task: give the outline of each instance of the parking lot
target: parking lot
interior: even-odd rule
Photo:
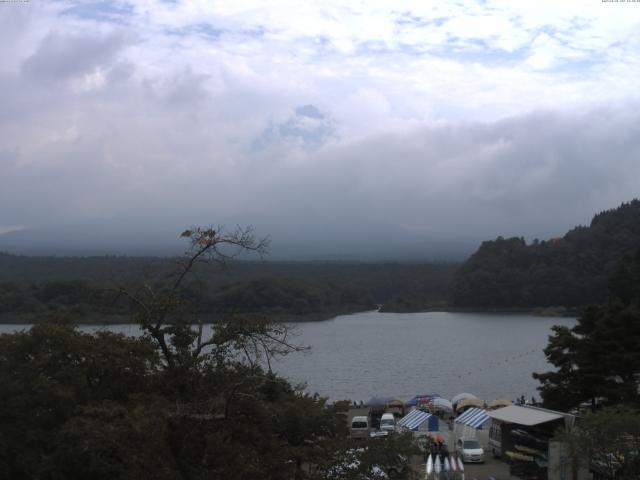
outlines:
[[[465,480],[488,480],[492,477],[496,480],[520,480],[519,477],[511,476],[509,472],[509,465],[498,459],[493,458],[492,454],[485,454],[485,463],[477,464],[465,464]],[[425,479],[425,465],[423,456],[413,456],[411,460],[411,471],[408,477],[410,479]],[[444,436],[447,444],[451,449],[454,444],[453,432],[449,431],[446,427],[446,423],[442,421],[443,431],[430,433],[435,434],[440,434]],[[348,417],[350,423],[351,418],[356,415],[367,415],[368,408],[351,408]],[[456,478],[460,478],[459,474],[457,477],[450,476],[451,479]]]

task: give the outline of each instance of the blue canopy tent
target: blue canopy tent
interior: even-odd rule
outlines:
[[[384,408],[390,401],[394,400],[394,397],[373,397],[368,400],[367,405],[370,407],[379,407]]]
[[[485,410],[477,408],[470,408],[458,417],[455,419],[455,423],[477,429],[481,429],[486,423],[490,422],[491,418],[490,418]]]
[[[437,416],[418,410],[412,410],[396,424],[399,426],[414,431],[439,431],[439,420]]]

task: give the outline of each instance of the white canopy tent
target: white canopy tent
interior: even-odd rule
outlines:
[[[505,423],[510,423],[528,426],[533,426],[560,419],[566,416],[560,412],[556,412],[540,408],[525,406],[512,405],[487,413],[490,417]]]
[[[452,403],[448,400],[444,398],[438,397],[437,397],[432,400],[432,404],[435,409],[438,410],[451,413],[453,412],[453,407]]]
[[[452,398],[451,401],[453,408],[455,408],[457,403],[462,400],[467,399],[476,399],[478,398],[474,395],[470,393],[460,393]]]

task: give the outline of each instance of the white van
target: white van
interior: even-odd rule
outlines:
[[[380,423],[380,430],[382,431],[391,432],[395,431],[395,419],[393,414],[391,413],[384,413],[381,418]]]
[[[369,437],[370,428],[369,425],[369,421],[367,416],[355,416],[352,418],[350,432],[352,438],[365,438]]]

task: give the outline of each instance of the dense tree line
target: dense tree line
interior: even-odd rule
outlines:
[[[483,242],[479,249],[456,272],[453,289],[452,302],[455,307],[508,308],[528,308],[558,306],[573,308],[604,301],[608,294],[607,279],[621,258],[640,247],[640,201],[634,200],[615,209],[603,212],[595,216],[588,227],[576,227],[561,238],[544,241],[535,240],[528,245],[523,238],[504,238]]]
[[[236,261],[231,269],[222,269],[209,265],[198,265],[192,278],[181,287],[194,312],[215,315],[234,313],[258,313],[297,318],[326,318],[338,314],[373,309],[378,304],[384,304],[387,311],[415,311],[443,305],[449,296],[455,264],[422,263],[262,262]],[[109,321],[116,321],[116,316],[127,316],[131,310],[130,301],[113,294],[119,286],[144,283],[158,287],[176,264],[178,259],[114,257],[28,257],[0,254],[0,319],[7,321],[33,321],[34,316],[46,314],[69,314],[97,321],[109,314]]]
[[[640,349],[640,249],[635,254],[622,257],[609,280],[609,296],[605,302],[588,306],[573,327],[555,326],[544,351],[550,364],[556,368],[552,371],[532,375],[541,382],[539,389],[545,406],[563,411],[576,410],[583,412],[588,405],[588,412],[578,418],[575,426],[559,435],[574,463],[589,467],[597,479],[636,479],[640,477]]]
[[[229,313],[230,309],[280,315],[310,315],[318,318],[372,308],[376,304],[383,305],[383,311],[406,312],[440,308],[523,309],[560,306],[575,310],[590,303],[603,301],[608,294],[607,279],[620,258],[640,247],[640,201],[634,200],[615,209],[597,214],[588,227],[576,227],[561,238],[528,243],[522,238],[501,238],[484,242],[464,264],[420,262],[392,263],[318,262],[269,262],[237,261],[230,271],[200,265],[196,278],[184,286],[185,294],[193,300],[193,308],[202,313]],[[27,257],[0,253],[0,316],[61,312],[123,315],[129,311],[127,303],[109,297],[104,291],[124,283],[149,282],[150,271],[157,277],[168,274],[176,264],[176,258],[134,257]]]
[[[191,281],[181,290],[184,297],[190,299],[189,307],[193,312],[214,315],[237,313],[258,313],[276,315],[336,314],[373,309],[376,305],[369,292],[356,286],[276,278],[264,278],[231,284],[221,284],[216,289]],[[131,313],[131,304],[129,300],[118,295],[117,289],[98,286],[91,282],[79,281],[52,281],[34,284],[0,283],[0,313],[15,319],[23,318],[26,322],[36,315],[49,314],[70,314],[79,318],[88,314],[98,318],[102,315],[127,315]]]
[[[640,407],[640,319],[640,249],[635,255],[624,257],[611,277],[609,297],[605,303],[588,306],[573,327],[555,326],[545,353],[550,363],[556,367],[555,371],[533,374],[542,383],[539,388],[545,405],[563,410],[574,408],[584,402],[594,405],[624,405],[636,408]]]
[[[125,314],[129,311],[127,302],[120,301],[106,289],[94,285],[88,282],[79,280],[77,281],[53,281],[31,284],[8,282],[0,282],[0,315],[8,316],[15,319],[23,317],[27,320],[35,315],[52,314],[69,314],[79,316],[89,313],[102,314]]]

